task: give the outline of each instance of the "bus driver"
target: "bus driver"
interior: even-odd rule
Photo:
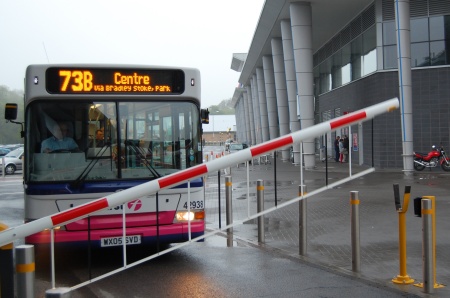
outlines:
[[[42,142],[41,149],[41,153],[48,153],[59,150],[78,150],[78,146],[74,140],[70,137],[67,137],[68,129],[67,125],[63,123],[55,123],[52,132],[55,135],[48,138]]]

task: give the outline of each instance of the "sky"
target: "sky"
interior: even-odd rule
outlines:
[[[31,64],[62,63],[107,63],[194,67],[200,69],[202,84],[202,108],[221,103],[222,100],[232,98],[240,74],[231,69],[232,53],[247,53],[249,49],[265,0],[231,0],[219,1],[197,0],[75,0],[0,0],[0,84],[14,90],[23,90],[23,80],[26,67]]]

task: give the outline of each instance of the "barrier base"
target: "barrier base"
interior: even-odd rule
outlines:
[[[443,288],[447,285],[436,283],[435,283],[434,286],[434,288]],[[418,283],[414,284],[414,286],[418,287],[423,288],[423,283]]]
[[[408,275],[401,276],[403,275],[397,275],[396,277],[392,279],[392,282],[398,284],[412,284],[414,281],[415,280],[409,277],[411,276]]]

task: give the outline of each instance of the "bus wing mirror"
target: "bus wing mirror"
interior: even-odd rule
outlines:
[[[17,119],[17,115],[18,105],[16,104],[11,103],[7,103],[5,106],[5,120],[15,120]]]
[[[201,109],[200,113],[201,119],[201,123],[205,124],[209,124],[209,110],[207,109]]]

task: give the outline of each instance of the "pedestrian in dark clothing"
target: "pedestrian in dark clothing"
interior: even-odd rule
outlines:
[[[336,138],[334,142],[335,150],[335,161],[338,162],[339,162],[340,156],[340,151],[339,144],[340,136],[336,136]]]
[[[347,162],[348,161],[349,147],[349,139],[347,135],[344,135],[343,139],[344,155],[344,162]]]

